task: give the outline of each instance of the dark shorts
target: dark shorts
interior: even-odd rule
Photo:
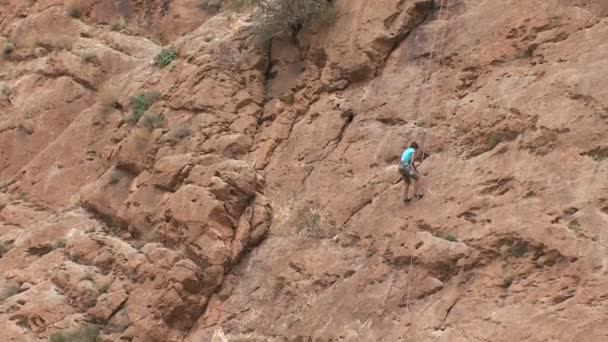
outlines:
[[[413,180],[418,180],[419,178],[418,174],[413,168],[408,165],[409,166],[401,166],[399,167],[399,171],[401,175],[405,182],[409,184],[413,178]]]

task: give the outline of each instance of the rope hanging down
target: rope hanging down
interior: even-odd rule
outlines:
[[[418,91],[418,95],[416,97],[416,113],[415,118],[417,121],[419,114],[420,91],[422,90],[422,86],[426,84],[430,75],[430,70],[432,66],[436,43],[438,34],[441,30],[438,27],[434,32],[429,59],[424,76],[423,81]],[[410,293],[413,264],[413,256],[410,256],[410,263],[408,272],[408,276],[406,296],[406,308],[411,311],[410,304]],[[441,0],[438,18],[441,21],[444,12],[444,8],[448,8],[450,0]],[[426,132],[423,132],[422,149],[422,161],[424,159],[426,144]],[[410,251],[414,250],[417,239],[417,228],[415,234]],[[443,26],[442,35],[445,34],[447,25],[447,20]]]

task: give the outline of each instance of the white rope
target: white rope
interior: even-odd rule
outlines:
[[[414,238],[412,242],[412,246],[410,250],[410,263],[408,273],[407,287],[406,294],[406,305],[407,309],[411,311],[410,302],[410,294],[412,278],[413,268],[413,254],[415,247],[417,241],[418,229],[414,229]],[[423,81],[423,85],[427,83],[430,72],[431,66],[432,68],[433,57],[438,35],[441,29],[437,28],[434,33],[429,59]],[[444,7],[449,7],[449,0],[441,0],[439,13],[438,15],[438,19],[441,20],[444,11]],[[426,132],[423,132],[422,151],[422,160],[424,159],[426,144]],[[415,119],[418,120],[419,110],[419,103],[416,109],[416,114]],[[442,26],[447,27],[447,22]],[[421,98],[417,95],[417,99]]]

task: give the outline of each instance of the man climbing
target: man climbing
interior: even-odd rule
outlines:
[[[399,166],[399,171],[403,178],[405,183],[404,198],[404,202],[408,202],[412,199],[408,195],[411,181],[414,180],[414,199],[422,199],[423,193],[419,192],[419,179],[420,177],[417,171],[415,163],[415,159],[417,156],[417,151],[419,147],[416,142],[412,142],[408,148],[402,154]]]

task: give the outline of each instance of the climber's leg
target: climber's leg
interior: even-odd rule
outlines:
[[[411,181],[407,172],[405,169],[400,168],[400,173],[404,181],[405,186],[404,187],[404,202],[406,202],[410,200],[409,196],[408,198],[409,189]]]
[[[410,176],[414,182],[413,191],[414,189],[414,198],[419,199],[421,199],[423,195],[423,194],[420,190],[421,177],[419,175],[417,171],[412,171],[410,175]]]

